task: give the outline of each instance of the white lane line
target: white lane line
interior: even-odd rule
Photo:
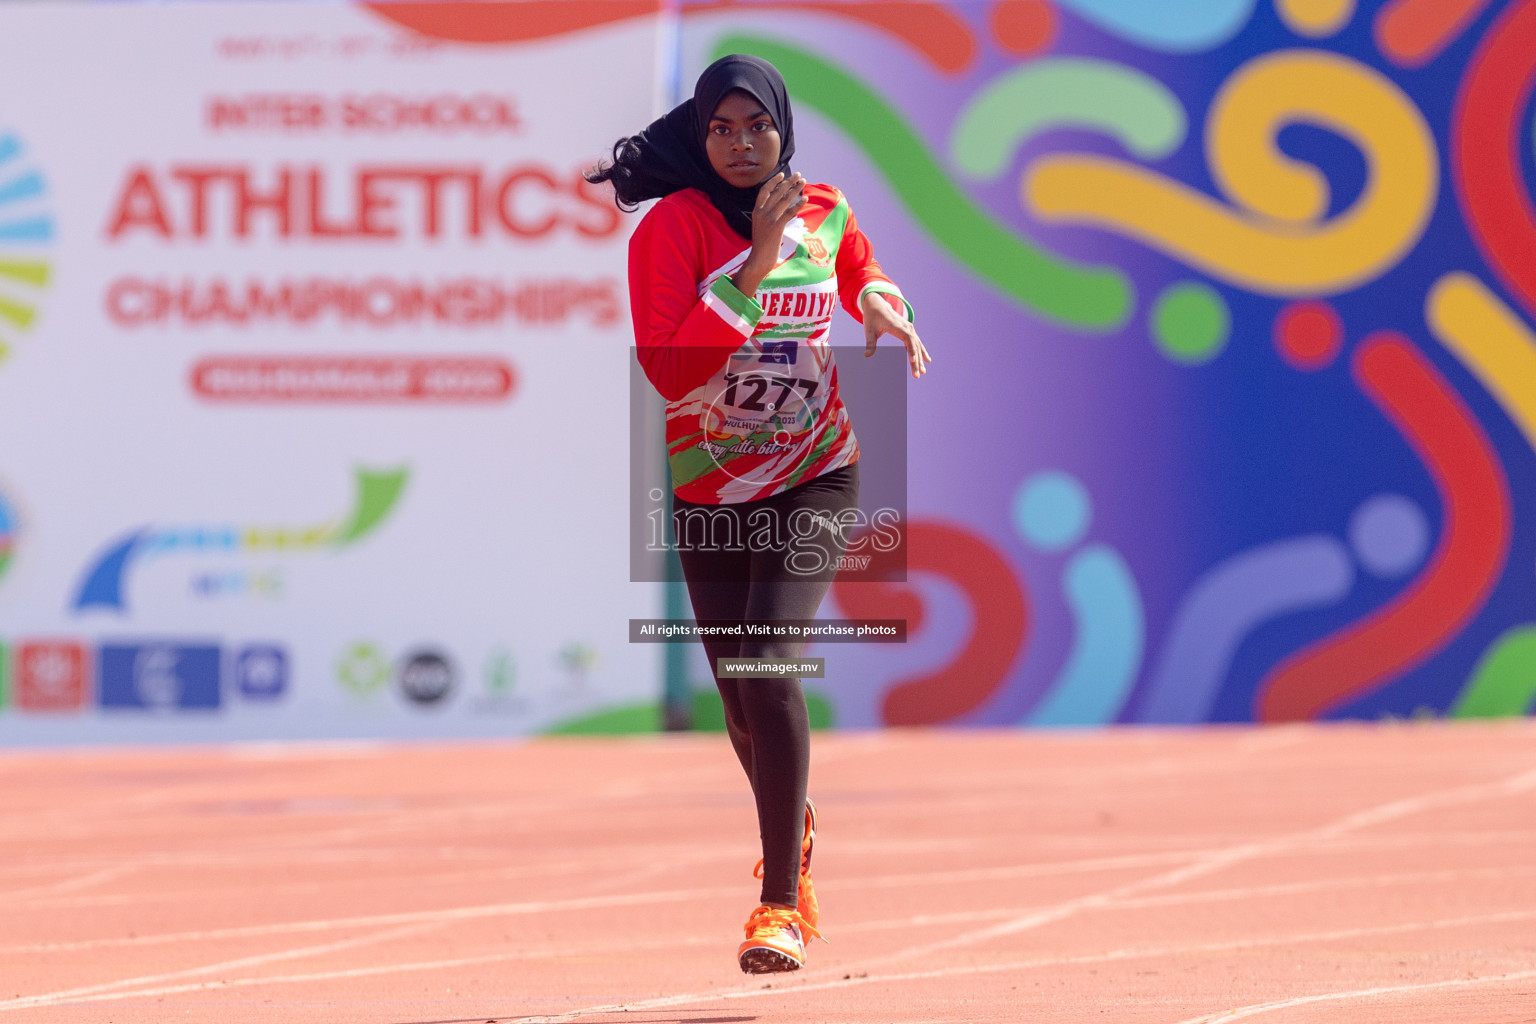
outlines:
[[[844,888],[874,888],[973,882],[1184,863],[1195,851],[1184,850],[1035,863],[998,867],[853,878],[842,882]],[[200,888],[68,897],[37,897],[20,905],[58,907],[91,907],[199,899],[223,890],[220,885]],[[592,874],[591,867],[566,872],[554,868],[530,870],[515,867],[439,875],[421,875],[416,882],[421,887],[543,875]],[[640,874],[685,873],[692,865],[717,862],[728,854],[708,853],[680,856],[670,863],[653,864]],[[335,888],[332,883],[313,882],[273,887],[265,891],[290,893]],[[728,856],[749,860],[749,848],[731,846]],[[601,873],[592,884],[603,886],[618,885],[615,878]],[[602,865],[612,864],[613,856],[602,857]],[[13,947],[0,947],[0,952],[12,951]]]
[[[322,919],[125,937],[22,944],[0,947],[0,954],[67,952],[115,947],[189,942],[370,927],[429,920],[462,920],[680,899],[696,899],[737,895],[736,887],[643,893],[621,896],[463,907],[401,914]],[[1184,863],[1211,850],[1185,850],[1027,864],[1005,867],[888,875],[848,879],[827,888],[848,890],[1010,879]],[[949,915],[920,915],[903,921],[908,924],[990,919],[1039,911],[1016,908]],[[1146,906],[1225,898],[1206,893],[1121,900],[1119,906]],[[1295,891],[1355,883],[1325,880],[1296,884]],[[1233,899],[1249,894],[1262,895],[1266,889],[1233,890]],[[1536,833],[1512,833],[1511,842],[1536,837]],[[1411,882],[1419,875],[1384,876]],[[1453,873],[1455,877],[1467,877],[1480,871]],[[517,869],[506,869],[506,877],[517,877]],[[1499,874],[1511,869],[1486,869]],[[853,930],[875,925],[852,925]],[[1501,842],[1506,836],[1501,832],[1495,835]],[[486,877],[502,877],[500,871]]]
[[[446,909],[256,925],[138,937],[38,944],[0,949],[3,953],[46,952],[270,935],[423,923],[445,923],[486,918],[712,898],[740,895],[740,886],[636,893],[558,900],[482,905]]]
[[[648,1010],[728,999],[749,999],[883,983],[940,979],[965,976],[1162,957],[1234,952],[1299,944],[1344,941],[1375,936],[1536,920],[1536,909],[1418,922],[1189,945],[1119,949],[1100,953],[1037,958],[999,963],[959,965],[931,970],[886,974],[873,974],[805,984],[788,983],[781,987],[766,990],[761,984],[715,992],[691,993],[626,1003],[587,1007],[552,1015],[499,1019],[502,1024],[555,1024],[588,1015]]]
[[[1536,868],[1518,867],[1411,873],[1380,876],[1357,876],[1277,885],[1194,892],[1124,900],[1115,905],[1117,909],[1181,905],[1363,886],[1385,886],[1423,882],[1451,882],[1477,878],[1500,878],[1532,872]],[[124,938],[85,940],[0,947],[0,953],[31,953],[64,952],[115,947],[201,941],[278,934],[371,927],[391,923],[396,916],[371,917],[261,925]],[[928,925],[1015,917],[1039,908],[1012,907],[944,914],[922,914],[896,919],[840,924],[839,932],[877,931]],[[654,893],[643,896],[644,901],[670,898],[678,894]],[[1082,866],[1076,861],[1053,865],[1065,871]],[[726,890],[694,890],[698,896],[718,895]],[[901,879],[926,881],[927,876],[903,875]],[[421,912],[425,914],[459,914],[458,910]]]
[[[1154,890],[1163,889],[1209,875],[1242,862],[1281,853],[1435,808],[1524,793],[1536,788],[1536,769],[1503,780],[1441,790],[1393,801],[1344,816],[1328,824],[1290,834],[1211,851],[1197,856],[1191,863],[1154,876],[1036,910],[1007,921],[934,942],[909,947],[853,964],[854,969],[960,948],[1038,928],[1076,915],[1084,911],[1103,908]]]
[[[48,996],[24,997],[33,1000],[26,1006],[14,1006],[0,1003],[0,1012],[34,1006],[121,1001],[194,992],[202,992],[276,984],[293,984],[446,969],[519,960],[543,960],[601,955],[620,956],[641,949],[675,950],[680,946],[696,946],[708,943],[703,938],[642,943],[629,942],[620,947],[607,947],[602,949],[518,951],[430,961],[384,964],[289,975],[225,979],[151,988],[55,997]]]
[[[842,878],[835,885],[840,891],[988,881],[1165,864],[1182,864],[1201,850],[1186,848],[1173,850],[983,868]],[[15,902],[15,906],[64,908],[120,906],[144,903],[197,900],[222,891],[222,884],[205,887],[72,896],[38,895],[46,886],[20,891],[33,894]],[[592,873],[592,865],[584,861],[558,865],[516,866],[420,875],[419,886],[440,885],[444,886],[518,878]],[[1298,855],[1323,855],[1341,849],[1417,847],[1433,844],[1433,836],[1358,843],[1345,836],[1306,849],[1291,851]],[[721,849],[691,849],[675,856],[670,865],[654,865],[654,874],[731,857],[746,859],[747,855],[737,843]],[[124,871],[183,864],[202,866],[203,861],[174,858],[140,859],[112,870]],[[316,881],[265,887],[266,893],[294,893],[333,890],[333,883]],[[1499,833],[1483,837],[1486,842],[1536,842],[1536,832]],[[35,944],[27,946],[0,947],[0,953],[67,948],[59,945]],[[374,858],[390,864],[398,860],[402,853]],[[611,887],[615,882],[605,876],[597,884]],[[609,864],[613,858],[606,855],[595,863]],[[1475,837],[1460,836],[1458,846]]]
[[[1345,877],[1274,885],[1180,893],[1120,900],[1110,908],[1116,910],[1189,905],[1340,889],[1373,887],[1378,888],[1419,883],[1458,882],[1482,878],[1492,879],[1536,873],[1536,866],[1457,870]],[[1015,907],[937,914],[927,914],[897,919],[881,920],[837,925],[837,932],[880,931],[937,924],[1016,917],[1040,908]]]
[[[767,990],[758,983],[749,988],[663,997],[635,1002],[588,1007],[556,1015],[515,1018],[522,1024],[565,1021],[585,1015],[652,1009],[720,999],[753,998],[885,982],[909,981],[1165,956],[1226,952],[1310,942],[1323,942],[1434,929],[1475,926],[1536,919],[1536,910],[1393,925],[1194,945],[1113,950],[1102,953],[1041,958],[997,964],[974,964],[927,971],[868,976]],[[712,944],[709,940],[695,939],[607,947],[603,950],[521,951],[430,961],[376,965],[290,975],[220,980],[152,988],[56,997],[28,997],[32,1006],[127,1000],[238,987],[330,981],[387,974],[438,970],[516,960],[545,960],[568,956],[582,957],[640,949],[665,949]],[[25,1007],[0,1004],[0,1011]]]
[[[0,1000],[0,1011],[77,1001],[116,989],[223,972],[228,972],[275,962],[310,957],[389,941],[442,927],[437,923],[417,924],[330,943],[249,956],[161,974],[129,978],[53,992]],[[116,998],[110,994],[103,998]]]
[[[0,947],[0,953],[69,951],[129,945],[189,941],[387,925],[432,920],[447,921],[710,898],[739,896],[741,888],[725,887],[659,891],[532,902],[496,904],[394,914],[325,919],[185,932],[129,938],[85,940]],[[1181,863],[1202,851],[1178,851],[1174,852],[1059,861],[996,868],[881,876],[846,883],[851,888],[932,884],[1055,875]]]
[[[1273,1001],[1188,1019],[1179,1024],[1222,1024],[1276,1010],[1317,1003],[1362,999],[1397,994],[1526,980],[1536,978],[1536,969],[1500,975],[1447,980],[1436,982],[1343,991]]]
[[[548,874],[583,874],[612,863],[613,855],[607,852],[586,860],[567,857],[556,862],[507,865],[505,849],[490,847],[379,847],[336,850],[203,853],[164,852],[132,858],[94,857],[61,858],[46,865],[0,865],[0,877],[49,875],[61,870],[85,871],[114,869],[279,867],[285,869],[308,864],[397,865],[404,859],[418,864],[425,856],[448,862],[494,862],[499,866],[435,877],[453,881],[460,878],[527,877]],[[1326,855],[1341,851],[1450,846],[1482,846],[1536,843],[1536,830],[1469,830],[1452,834],[1425,832],[1397,832],[1390,836],[1342,836],[1296,853]],[[1231,836],[1188,834],[1156,837],[1137,836],[1113,842],[1122,844],[1133,838],[1144,846],[1140,852],[1129,854],[1105,853],[1102,857],[1163,857],[1173,863],[1220,843],[1232,844]],[[697,861],[705,862],[720,858],[746,858],[751,848],[740,843],[688,843],[685,849],[699,854]],[[1027,838],[1040,854],[1107,845],[1098,841],[1082,842],[1080,836],[1035,835]],[[907,848],[901,840],[886,844],[873,840],[839,843],[842,852],[881,853],[886,845],[898,850]],[[869,880],[848,879],[844,885],[908,884],[908,880],[929,881],[929,874],[878,876]],[[657,852],[674,857],[677,851],[668,844],[652,844],[625,848],[633,856],[649,856]],[[985,843],[956,841],[947,843],[909,844],[918,851],[972,848]],[[1017,866],[977,871],[1010,871],[1034,868],[1034,864]],[[176,895],[219,891],[217,887],[200,890],[179,890]],[[1160,845],[1159,851],[1145,850],[1145,843]]]
[[[100,883],[114,880],[137,870],[138,864],[128,863],[105,868],[85,875],[23,889],[0,892],[0,902],[29,901],[37,897],[52,896],[77,891]]]
[[[1326,825],[1270,839],[1202,853],[1186,866],[1133,883],[1030,912],[1007,921],[938,942],[914,946],[821,971],[807,972],[800,977],[818,977],[828,973],[855,973],[874,966],[939,951],[973,945],[986,940],[1029,930],[1154,889],[1183,882],[1240,862],[1317,841],[1335,838],[1353,829],[1379,824],[1438,806],[1523,793],[1536,787],[1536,769],[1503,780],[1440,790],[1390,802],[1347,815]],[[861,978],[847,978],[768,991],[793,992],[860,983]],[[673,997],[662,1005],[679,1005],[703,999],[724,997],[724,993]],[[600,1010],[573,1011],[576,1015],[593,1012],[617,1012],[606,1006]],[[640,1008],[651,1008],[653,1001]],[[553,1019],[570,1017],[569,1013]]]

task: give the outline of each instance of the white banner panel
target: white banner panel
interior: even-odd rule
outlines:
[[[627,219],[578,173],[653,115],[657,18],[641,16],[536,40],[458,43],[407,29],[363,6],[256,3],[164,6],[5,5],[0,11],[0,445],[0,644],[6,646],[0,742],[150,741],[312,736],[498,735],[542,730],[590,710],[659,694],[658,651],[625,643],[627,618],[658,613],[659,591],[627,582]]]

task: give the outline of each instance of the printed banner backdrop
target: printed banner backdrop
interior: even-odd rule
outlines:
[[[836,587],[841,614],[908,617],[921,624],[907,648],[830,646],[824,694],[839,725],[932,723],[1066,725],[1526,714],[1536,691],[1536,211],[1535,2],[1470,0],[1000,0],[984,3],[684,3],[683,82],[722,52],[753,51],[782,69],[796,105],[797,169],[845,190],[886,267],[914,301],[933,372],[909,389],[910,585]]]
[[[933,723],[1059,725],[1528,714],[1536,684],[1536,0],[1125,0],[526,2],[521,3],[7,8],[0,12],[0,342],[0,614],[6,735],[26,739],[527,732],[585,721],[642,722],[662,686],[654,647],[624,644],[626,618],[656,614],[659,592],[626,583],[624,447],[590,422],[625,423],[624,239],[637,218],[614,218],[574,184],[574,169],[649,120],[675,59],[682,88],[719,53],[754,51],[784,70],[796,106],[797,170],[844,189],[884,265],[913,301],[934,368],[909,388],[907,437],[861,437],[861,444],[907,445],[910,582],[836,586],[825,615],[908,619],[908,645],[825,645],[816,719],[847,727]]]
[[[543,730],[601,707],[655,697],[659,652],[626,644],[628,618],[658,614],[660,588],[627,583],[627,221],[578,175],[656,107],[657,18],[635,18],[518,47],[444,42],[354,4],[6,5],[0,12],[0,624],[5,680],[0,742],[144,741],[314,736],[501,735]]]

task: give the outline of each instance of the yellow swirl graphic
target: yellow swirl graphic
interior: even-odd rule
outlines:
[[[1335,293],[1361,285],[1388,271],[1416,244],[1431,215],[1438,185],[1439,166],[1433,135],[1411,99],[1378,72],[1341,55],[1312,50],[1286,50],[1263,55],[1236,70],[1214,99],[1206,124],[1207,157],[1217,184],[1233,206],[1144,168],[1106,157],[1062,154],[1043,156],[1027,169],[1021,187],[1024,203],[1044,220],[1098,225],[1132,237],[1227,282],[1261,293],[1286,296]],[[1367,183],[1355,203],[1331,219],[1324,219],[1330,193],[1326,178],[1312,165],[1287,157],[1275,144],[1278,129],[1298,121],[1337,131],[1361,149],[1368,168]]]
[[[1335,34],[1350,21],[1355,11],[1355,0],[1275,0],[1276,11],[1289,28],[1298,34],[1314,38],[1319,38]]]
[[[1536,335],[1477,278],[1463,271],[1443,275],[1432,287],[1426,299],[1426,319],[1433,333],[1482,383],[1520,428],[1529,443],[1536,449]]]

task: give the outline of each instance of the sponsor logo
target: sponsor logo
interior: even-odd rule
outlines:
[[[409,477],[408,469],[402,468],[380,472],[358,469],[355,474],[355,497],[351,513],[344,519],[303,527],[241,527],[235,526],[143,527],[109,545],[85,574],[73,605],[77,611],[101,607],[126,612],[125,582],[130,570],[146,558],[185,553],[293,553],[346,548],[376,530],[393,511]],[[204,593],[194,585],[194,593]]]
[[[445,655],[430,649],[421,649],[411,653],[402,660],[398,678],[398,685],[403,696],[414,703],[426,706],[439,704],[451,693],[455,682],[455,672],[452,664]]]
[[[285,649],[273,644],[254,644],[243,647],[234,660],[233,675],[235,689],[244,697],[251,700],[266,701],[278,699],[287,692],[290,676],[288,655]]]
[[[831,262],[830,254],[824,242],[815,234],[807,236],[806,243],[808,257],[813,264],[823,267],[830,266]]]
[[[51,282],[52,266],[42,253],[54,237],[54,224],[46,203],[46,185],[40,173],[28,165],[24,148],[18,136],[0,130],[0,362],[6,358],[15,339],[33,326],[38,315],[42,292]]]
[[[74,711],[85,707],[89,682],[89,656],[85,645],[74,641],[41,640],[21,642],[16,649],[14,663],[15,690],[14,703],[18,709],[28,711]]]
[[[557,661],[561,668],[567,673],[568,687],[571,691],[586,691],[590,674],[599,665],[600,657],[596,648],[585,642],[575,641],[565,645],[557,654]]]
[[[516,664],[510,650],[504,646],[497,646],[490,651],[484,662],[482,676],[483,688],[473,703],[473,710],[478,713],[492,715],[520,715],[528,711],[528,702],[516,692]]]
[[[493,650],[487,657],[484,670],[484,682],[487,693],[497,697],[505,698],[511,695],[515,681],[516,671],[514,662],[510,651],[503,647]]]
[[[390,661],[376,645],[364,641],[351,644],[339,656],[336,663],[337,681],[357,699],[366,699],[378,692],[387,684],[392,673]]]
[[[212,710],[220,708],[222,651],[216,644],[152,642],[148,643],[111,643],[102,645],[99,654],[99,703],[102,708],[154,710]]]

